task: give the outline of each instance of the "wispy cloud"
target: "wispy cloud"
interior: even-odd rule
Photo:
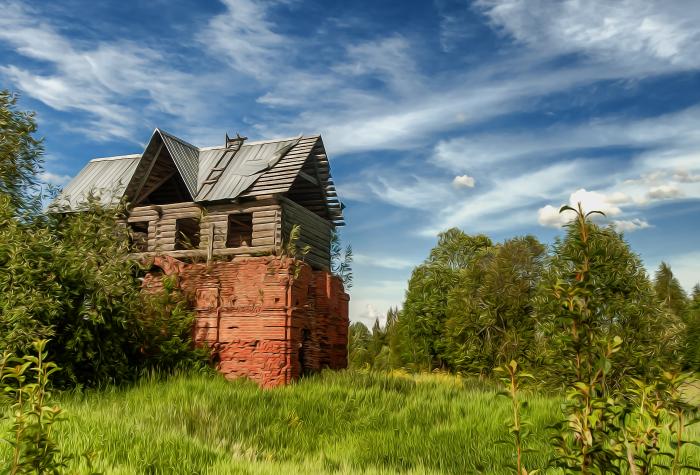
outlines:
[[[613,2],[602,0],[591,0],[584,2],[573,0],[478,0],[477,5],[490,20],[494,26],[529,47],[554,55],[583,53],[592,61],[623,65],[636,73],[691,69],[700,67],[700,30],[696,27],[700,21],[700,11],[693,0],[683,0],[672,2],[660,0],[624,0]]]
[[[0,2],[4,14],[0,18],[0,39],[13,47],[17,54],[49,66],[47,72],[36,72],[43,69],[11,64],[0,67],[0,73],[29,95],[58,111],[84,111],[90,118],[72,126],[89,132],[90,136],[97,139],[119,138],[132,140],[135,129],[143,127],[145,122],[144,112],[162,113],[190,118],[201,106],[197,101],[198,93],[190,87],[194,79],[191,75],[173,68],[163,57],[163,52],[129,40],[120,40],[81,45],[63,35],[38,11],[19,2]],[[132,98],[145,97],[145,106],[134,108]]]
[[[396,270],[409,269],[415,266],[415,263],[409,260],[402,258],[383,256],[371,256],[363,254],[354,254],[354,261],[358,264],[370,267],[375,267]]]
[[[268,9],[281,3],[280,1],[222,0],[226,11],[211,18],[206,29],[198,33],[198,38],[204,48],[226,59],[235,70],[248,75],[258,80],[268,81],[277,76],[280,66],[284,67],[294,50],[291,43],[282,35],[274,31],[276,26],[268,17]]]

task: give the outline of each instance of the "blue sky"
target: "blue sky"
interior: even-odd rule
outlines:
[[[356,256],[350,317],[368,323],[401,301],[412,267],[424,259],[440,231],[455,225],[470,233],[484,232],[498,240],[531,232],[547,243],[561,233],[558,206],[581,200],[586,207],[603,210],[653,270],[662,259],[668,261],[687,289],[700,279],[700,6],[695,0],[656,1],[438,0],[433,2],[260,0],[111,2],[73,0],[21,2],[0,0],[0,86],[22,93],[22,107],[36,110],[47,153],[45,181],[64,185],[90,158],[140,152],[156,126],[201,146],[221,144],[226,131],[258,139],[322,133],[340,195],[347,206],[343,240],[352,243]]]

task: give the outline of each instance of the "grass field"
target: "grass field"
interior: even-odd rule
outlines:
[[[433,375],[415,377],[346,371],[335,373],[328,372],[289,387],[263,391],[246,381],[228,382],[219,377],[207,375],[182,376],[166,381],[145,381],[135,387],[60,396],[69,420],[60,424],[59,443],[69,453],[79,453],[94,450],[94,470],[110,474],[166,473],[182,474],[267,473],[478,473],[497,474],[515,472],[507,466],[513,461],[512,446],[497,443],[508,436],[504,424],[510,415],[509,401],[496,395],[494,387],[486,383],[447,376]],[[543,467],[550,455],[546,426],[556,419],[559,408],[559,400],[530,394],[527,417],[533,424],[532,453],[525,458],[528,469]],[[700,466],[700,449],[687,448],[687,461]],[[86,474],[86,465],[73,464],[73,469]],[[698,429],[690,436],[700,441]]]

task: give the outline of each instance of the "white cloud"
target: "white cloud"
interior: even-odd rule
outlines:
[[[58,111],[84,111],[91,118],[75,128],[86,130],[95,139],[119,138],[131,139],[134,128],[144,126],[145,116],[155,112],[196,119],[196,113],[206,107],[199,102],[197,89],[191,88],[195,78],[166,64],[163,52],[129,40],[84,44],[68,40],[38,11],[17,2],[9,2],[3,5],[3,14],[0,18],[0,40],[10,45],[20,55],[49,65],[50,69],[37,73],[35,69],[8,64],[0,67],[0,73],[29,95]],[[126,104],[132,97],[145,97],[145,104],[135,108]],[[198,84],[207,83],[203,76],[198,76]]]
[[[452,183],[455,188],[473,188],[475,185],[475,181],[474,177],[467,175],[461,175],[459,176],[455,176]]]
[[[62,186],[68,183],[73,177],[69,175],[61,175],[46,171],[41,173],[40,173],[38,177],[40,182],[47,184],[50,184],[58,186]]]
[[[635,231],[639,229],[646,229],[652,226],[644,219],[635,218],[630,220],[613,220],[612,223],[615,228],[618,232],[631,232]]]
[[[639,71],[695,69],[700,65],[700,30],[696,27],[700,21],[700,12],[694,0],[681,0],[670,2],[659,0],[621,0],[612,2],[605,0],[589,0],[585,2],[574,0],[481,0],[476,4],[490,19],[493,25],[531,48],[561,55],[570,53],[583,52],[592,60],[623,65]]]
[[[567,213],[561,213],[559,208],[557,208],[551,205],[546,205],[538,210],[537,214],[538,216],[538,223],[543,226],[558,228],[568,223],[574,217]]]
[[[679,182],[684,183],[695,183],[700,182],[700,174],[692,174],[685,170],[679,170],[673,175],[673,179]]]
[[[350,312],[350,317],[351,321],[360,321],[371,328],[374,322],[375,318],[379,317],[380,323],[383,324],[386,317],[386,312],[392,307],[400,306],[403,302],[407,285],[407,279],[403,280],[384,280],[356,279],[357,284],[351,289]]]
[[[588,191],[584,189],[579,189],[569,195],[569,199],[566,204],[574,209],[578,209],[579,204],[585,213],[596,211],[603,212],[607,217],[618,216],[623,212],[610,196],[594,191]],[[550,205],[546,205],[538,210],[538,223],[543,226],[554,227],[561,227],[575,217],[573,212],[567,211],[559,213],[561,206],[557,207]],[[633,224],[633,221],[615,221],[621,228],[626,226],[630,229]],[[619,199],[621,195],[615,194],[611,196]],[[643,226],[639,220],[638,228],[648,226]]]
[[[260,0],[221,0],[227,9],[224,13],[214,16],[209,22],[208,27],[199,33],[199,41],[210,51],[227,59],[234,69],[260,80],[269,80],[275,77],[275,72],[286,63],[284,56],[295,52],[290,41],[282,35],[274,31],[276,26],[268,17],[268,9],[281,2]]]
[[[647,194],[647,197],[652,200],[662,200],[678,198],[683,197],[683,192],[675,185],[669,184],[653,187],[652,187]]]

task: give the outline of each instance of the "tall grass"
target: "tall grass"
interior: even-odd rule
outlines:
[[[93,469],[103,473],[126,474],[142,473],[207,474],[242,473],[478,473],[498,474],[513,473],[507,466],[514,462],[513,446],[497,443],[507,438],[506,422],[510,416],[509,402],[496,396],[497,388],[489,383],[443,375],[413,377],[398,373],[369,373],[345,371],[324,373],[288,387],[265,391],[246,381],[229,382],[218,376],[204,375],[181,376],[166,381],[146,380],[131,388],[64,394],[59,401],[70,418],[58,426],[57,442],[64,451],[76,454],[94,450]],[[524,462],[529,468],[543,467],[551,454],[546,427],[557,419],[560,401],[556,398],[533,394],[523,394],[529,403],[527,418],[533,423],[531,445],[535,452],[526,454]],[[693,463],[700,466],[700,449],[688,449]],[[86,463],[75,460],[73,468],[86,474]],[[697,429],[691,436],[700,439]]]

